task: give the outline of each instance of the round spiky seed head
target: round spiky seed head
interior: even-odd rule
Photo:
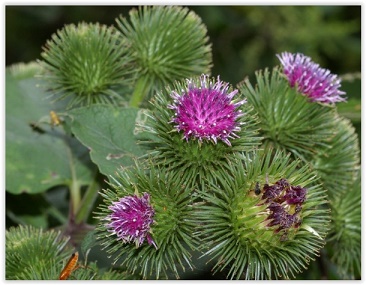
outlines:
[[[83,22],[76,25],[73,24],[67,25],[52,36],[47,42],[41,55],[43,59],[40,63],[45,71],[40,75],[45,81],[46,86],[50,91],[56,100],[69,99],[69,107],[80,105],[89,105],[95,103],[116,103],[120,101],[121,97],[118,93],[118,89],[129,84],[130,77],[132,72],[128,54],[128,49],[125,41],[121,40],[120,34],[115,28],[97,24],[88,24]]]
[[[350,120],[335,114],[333,117],[333,125],[334,135],[329,139],[328,143],[332,148],[321,148],[316,155],[311,158],[311,163],[319,175],[324,186],[328,190],[328,194],[331,199],[344,193],[348,192],[356,180],[358,171],[360,168],[360,150],[358,138],[355,129]]]
[[[138,72],[139,76],[139,92],[146,93],[140,96],[149,98],[156,92],[164,88],[166,85],[171,84],[176,80],[205,73],[209,73],[212,65],[212,57],[211,46],[208,42],[207,29],[198,15],[186,8],[174,6],[145,6],[137,9],[132,9],[129,14],[130,21],[122,17],[117,20],[117,25],[122,34],[123,38],[129,42],[131,51],[131,57]],[[139,102],[131,102],[131,104],[136,104]]]
[[[207,257],[215,261],[213,272],[227,270],[228,277],[232,279],[272,279],[283,278],[288,279],[305,269],[311,260],[318,255],[319,251],[325,244],[324,239],[327,232],[329,221],[329,211],[324,207],[327,203],[324,189],[318,184],[314,183],[316,176],[308,167],[300,167],[300,161],[293,161],[290,156],[278,151],[257,151],[245,153],[242,158],[232,162],[225,176],[217,177],[217,181],[207,186],[207,190],[198,192],[206,202],[197,209],[197,219],[201,224],[196,234],[201,236],[201,249]],[[256,194],[256,186],[258,182],[260,189],[260,195]]]

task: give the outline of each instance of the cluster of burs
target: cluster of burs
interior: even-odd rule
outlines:
[[[321,67],[305,54],[284,52],[277,55],[279,66],[255,72],[254,80],[247,78],[236,86],[210,73],[212,65],[212,54],[205,27],[198,16],[187,8],[154,6],[132,10],[129,19],[121,17],[116,21],[118,27],[108,27],[98,24],[67,25],[47,42],[39,62],[42,69],[41,77],[56,99],[70,102],[64,112],[73,114],[74,124],[78,119],[75,109],[82,107],[82,112],[88,112],[97,106],[110,109],[110,117],[127,108],[139,108],[139,115],[143,117],[134,128],[139,131],[130,135],[145,152],[128,165],[122,165],[109,173],[104,173],[103,167],[120,157],[110,155],[103,163],[93,159],[108,179],[108,186],[99,191],[101,200],[93,215],[97,222],[95,236],[104,253],[112,258],[113,264],[145,279],[194,278],[195,272],[206,271],[212,274],[223,272],[228,279],[295,279],[325,253],[348,274],[353,267],[360,269],[360,212],[359,153],[358,139],[351,122],[338,113],[336,104],[346,100],[338,76]],[[127,137],[116,141],[107,137],[98,137],[98,141],[109,140],[122,146]],[[122,131],[125,125],[109,125],[114,132]],[[347,239],[348,231],[355,237],[350,243]],[[87,146],[93,151],[92,142]]]

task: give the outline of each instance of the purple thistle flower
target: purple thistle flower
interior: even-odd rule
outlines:
[[[184,132],[184,138],[188,141],[189,138],[197,138],[200,142],[204,139],[211,140],[216,144],[219,139],[228,145],[231,146],[229,138],[233,139],[238,136],[235,132],[240,131],[240,123],[236,120],[242,116],[241,110],[236,109],[247,101],[245,99],[238,102],[232,100],[234,96],[238,93],[238,89],[228,93],[229,88],[229,84],[221,81],[218,75],[216,83],[209,81],[206,74],[200,77],[200,82],[199,86],[192,80],[187,80],[187,90],[182,90],[182,94],[173,91],[171,95],[175,102],[167,107],[175,111],[175,114],[170,123],[176,123],[176,130]]]
[[[275,233],[279,233],[280,231],[284,231],[283,237],[282,235],[280,240],[284,241],[288,231],[291,227],[298,228],[302,222],[299,217],[302,209],[302,205],[306,199],[307,189],[300,186],[293,186],[285,179],[281,179],[272,185],[264,184],[262,199],[267,206],[265,210],[269,213],[267,219],[269,222],[266,226],[271,227],[276,226]]]
[[[275,232],[279,232],[282,230],[286,230],[295,225],[299,220],[296,214],[290,215],[284,208],[284,207],[277,203],[272,202],[268,207],[268,208],[271,212],[267,219],[271,221],[268,225],[270,227],[278,225],[279,226],[275,231]]]
[[[301,204],[305,201],[306,195],[306,189],[299,186],[294,186],[289,188],[284,197],[288,204]]]
[[[281,203],[284,199],[283,200],[283,195],[281,195],[290,185],[285,179],[281,179],[274,184],[275,185],[270,186],[267,184],[265,184],[263,188],[263,192],[262,199],[266,199],[266,202],[273,201],[279,202]]]
[[[110,221],[106,226],[109,232],[117,235],[117,240],[122,240],[124,243],[135,242],[136,246],[140,246],[146,238],[149,245],[153,244],[157,249],[157,247],[150,234],[150,225],[154,222],[153,217],[155,212],[150,203],[150,196],[148,193],[144,193],[142,197],[140,198],[135,195],[131,196],[127,196],[122,198],[108,207],[113,212],[104,219]]]
[[[284,74],[286,75],[291,87],[296,87],[299,92],[305,95],[312,101],[323,103],[333,103],[347,100],[343,97],[340,96],[346,93],[339,90],[341,80],[335,75],[330,73],[330,71],[326,69],[320,68],[318,64],[312,62],[311,58],[299,53],[295,54],[292,54],[288,52],[284,52],[280,55],[276,55],[283,66]]]

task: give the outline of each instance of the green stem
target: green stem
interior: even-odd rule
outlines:
[[[97,181],[97,178],[98,172],[95,176],[95,178],[88,188],[82,199],[80,207],[77,212],[75,220],[76,224],[79,224],[86,221],[93,207],[95,201],[98,195],[98,193],[99,185]]]
[[[69,160],[70,170],[71,174],[70,195],[70,199],[71,201],[70,206],[71,208],[69,212],[71,217],[68,218],[73,218],[79,207],[81,199],[81,191],[79,183],[77,179],[77,177],[74,163],[73,162],[73,156],[70,148],[67,144],[67,152]]]
[[[130,106],[133,107],[139,107],[140,104],[146,96],[148,90],[149,84],[148,85],[149,80],[148,76],[142,76],[144,77],[140,77],[136,84],[134,91],[130,100]]]

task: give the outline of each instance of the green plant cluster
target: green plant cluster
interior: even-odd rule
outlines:
[[[121,16],[116,19],[116,25],[108,27],[97,23],[68,24],[54,34],[43,48],[42,59],[28,64],[17,64],[6,69],[6,178],[7,204],[14,195],[42,195],[31,216],[7,205],[7,217],[20,226],[6,229],[6,279],[49,280],[58,279],[72,253],[78,251],[81,257],[68,279],[91,280],[158,279],[194,279],[198,272],[208,272],[210,278],[247,279],[286,279],[301,278],[317,261],[335,268],[335,279],[359,279],[361,258],[361,200],[359,139],[351,122],[340,113],[336,106],[311,103],[289,85],[280,67],[256,71],[254,80],[246,78],[235,87],[230,85],[229,92],[238,89],[238,100],[246,101],[240,108],[240,130],[230,144],[184,139],[171,122],[174,115],[172,92],[183,92],[192,81],[198,82],[200,74],[210,75],[213,57],[206,26],[198,15],[187,8],[172,6],[155,6],[132,9],[128,18]],[[111,211],[109,206],[123,197],[147,192],[151,197],[151,204],[155,212],[151,233],[157,248],[145,242],[138,248],[135,243],[123,243],[107,230],[106,217]],[[264,194],[266,188],[274,185],[283,178],[291,185],[303,189],[306,197],[299,208],[287,206],[289,213],[299,215],[297,225],[286,228],[271,226],[270,213]],[[304,15],[312,15],[310,23],[317,23],[320,16],[307,6]],[[350,24],[334,34],[335,39],[352,30],[354,25]],[[263,16],[253,15],[248,20],[255,24]],[[33,224],[46,228],[59,227],[48,231],[36,228]],[[45,211],[50,219],[46,220],[39,211]],[[261,50],[248,45],[248,49],[257,52]],[[296,44],[298,35],[292,38]]]

